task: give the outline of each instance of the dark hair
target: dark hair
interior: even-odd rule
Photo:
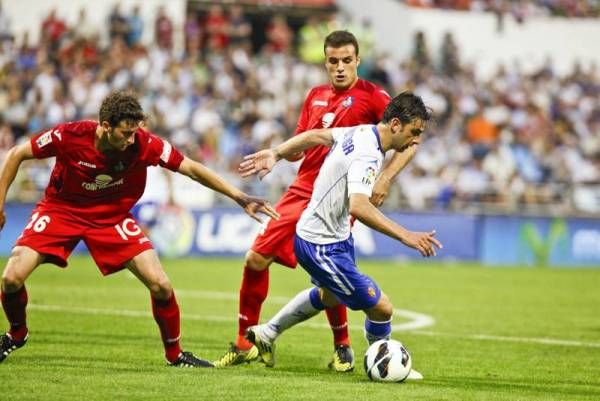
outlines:
[[[404,124],[409,123],[416,119],[420,119],[427,122],[431,117],[431,112],[425,105],[422,98],[410,92],[402,92],[391,100],[384,112],[383,117],[381,122],[385,123],[389,123],[392,118],[398,118]]]
[[[119,125],[122,120],[128,121],[139,122],[145,119],[146,117],[138,100],[134,94],[126,91],[119,91],[109,94],[103,101],[100,108],[99,115],[100,123],[107,120],[112,128]]]
[[[354,46],[357,57],[359,54],[359,46],[356,38],[351,32],[343,30],[332,31],[325,39],[324,44],[324,53],[328,47],[338,48],[350,44]]]

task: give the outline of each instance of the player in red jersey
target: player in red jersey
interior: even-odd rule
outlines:
[[[214,364],[218,367],[234,365],[258,359],[258,350],[245,338],[246,328],[258,324],[261,307],[267,295],[269,279],[268,267],[275,262],[294,269],[297,263],[294,252],[293,241],[297,221],[310,200],[315,179],[330,148],[318,146],[288,160],[304,158],[296,179],[274,208],[282,215],[278,221],[271,220],[257,237],[251,249],[246,253],[239,303],[238,334],[235,344]],[[358,44],[354,35],[346,31],[334,31],[327,36],[324,43],[325,63],[330,83],[313,88],[306,97],[295,134],[316,128],[342,127],[379,122],[385,109],[391,98],[384,90],[371,82],[360,79],[356,73],[360,61]],[[348,334],[346,307],[341,305],[325,310],[334,336],[334,355],[329,367],[340,372],[351,371],[354,367],[354,357]],[[396,153],[382,171],[375,185],[371,199],[373,204],[380,206],[387,195],[391,181],[415,154],[416,146],[409,146],[402,152]]]
[[[265,201],[250,197],[225,181],[200,163],[188,159],[166,141],[143,128],[144,113],[138,101],[133,95],[123,92],[114,92],[102,102],[99,115],[100,123],[93,121],[80,121],[63,124],[35,136],[30,141],[10,149],[0,172],[0,230],[5,224],[4,204],[7,192],[23,160],[56,156],[56,162],[43,199],[37,204],[29,222],[18,239],[2,275],[1,290],[2,305],[11,329],[0,337],[0,363],[15,349],[25,346],[28,336],[26,317],[27,293],[24,282],[37,266],[43,263],[52,263],[66,268],[68,257],[79,241],[83,239],[103,276],[127,268],[150,289],[153,315],[160,331],[168,363],[173,366],[190,367],[213,367],[211,363],[182,350],[179,343],[180,333],[180,313],[173,289],[149,240],[144,234],[129,211],[145,189],[147,166],[156,165],[184,174],[196,181],[233,199],[252,217],[260,221],[256,213],[261,212],[277,220],[278,214]]]

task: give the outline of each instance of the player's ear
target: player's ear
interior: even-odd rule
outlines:
[[[111,127],[108,121],[102,121],[101,124],[102,127],[105,132],[107,132],[109,131]]]
[[[361,65],[360,64],[360,60],[361,62],[360,56],[357,55],[357,66]]]

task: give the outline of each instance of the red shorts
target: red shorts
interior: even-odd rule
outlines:
[[[146,250],[153,249],[151,242],[144,234],[131,214],[129,214],[118,224],[111,226],[94,227],[83,223],[69,214],[47,205],[38,205],[32,214],[28,224],[16,242],[16,246],[26,246],[46,256],[44,262],[52,263],[62,267],[67,267],[67,259],[79,241],[83,240],[100,270],[104,276],[118,271],[124,268],[124,263]]]
[[[265,256],[274,256],[276,262],[291,268],[295,268],[297,264],[296,257],[294,251],[294,240],[296,229],[296,225],[302,213],[306,208],[310,200],[309,198],[303,197],[291,192],[286,192],[275,206],[275,208],[280,215],[280,220],[269,220],[264,230],[260,232],[251,248],[253,251]]]

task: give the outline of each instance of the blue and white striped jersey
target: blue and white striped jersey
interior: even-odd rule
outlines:
[[[350,236],[349,196],[354,193],[361,193],[371,197],[373,185],[382,165],[384,158],[378,132],[375,125],[359,125],[359,126],[333,129],[334,143],[322,166],[315,182],[312,196],[308,206],[301,216],[296,227],[297,235],[307,241],[317,244],[328,244],[345,240]]]

